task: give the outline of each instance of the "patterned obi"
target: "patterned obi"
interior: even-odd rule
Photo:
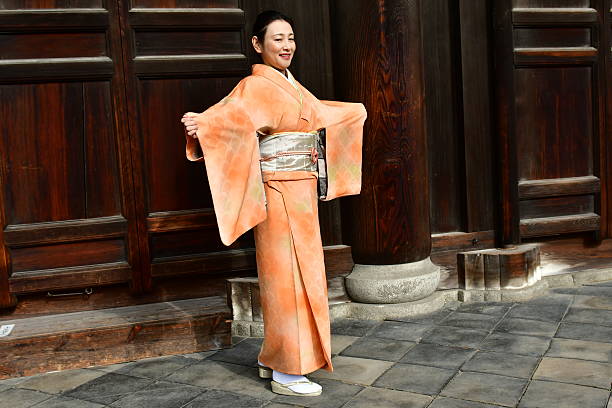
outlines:
[[[319,132],[316,131],[312,132],[290,132],[276,133],[268,135],[261,135],[259,139],[260,159],[262,171],[318,171],[318,160],[321,154]]]

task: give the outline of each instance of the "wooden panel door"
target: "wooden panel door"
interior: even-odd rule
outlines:
[[[137,242],[133,206],[131,172],[127,141],[127,126],[123,123],[124,99],[122,72],[114,68],[122,65],[117,10],[113,3],[100,0],[5,0],[0,3],[0,50],[0,149],[0,308],[14,303],[14,294],[125,282],[132,280],[132,272],[139,271]]]
[[[523,238],[573,232],[592,231],[598,232],[606,224],[600,221],[606,214],[605,194],[601,194],[602,177],[606,176],[606,159],[602,152],[606,152],[606,57],[610,49],[604,31],[603,19],[609,10],[609,0],[502,0],[494,4],[495,15],[498,121],[502,194],[502,242],[515,243]]]
[[[235,269],[254,268],[252,235],[248,234],[233,244],[229,251],[220,241],[204,166],[200,163],[187,162],[184,151],[184,135],[180,118],[185,111],[202,111],[224,97],[250,70],[245,54],[243,32],[245,17],[238,0],[119,0],[121,8],[128,101],[128,111],[135,180],[137,219],[143,268],[142,280],[137,284],[144,290],[150,288],[154,277],[191,273],[209,273]]]

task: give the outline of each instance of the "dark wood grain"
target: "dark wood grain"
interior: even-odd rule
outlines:
[[[510,12],[513,3],[509,0],[494,1],[492,11],[493,17],[494,61],[496,81],[494,87],[496,129],[497,133],[497,166],[499,178],[498,227],[499,241],[501,245],[520,243],[518,196],[518,184],[517,149],[515,135],[515,108],[513,52],[512,16]]]
[[[495,186],[494,181],[496,177],[494,162],[495,155],[492,120],[493,114],[491,95],[492,85],[491,48],[492,44],[490,15],[491,9],[488,2],[484,0],[461,0],[459,4],[460,26],[463,112],[463,125],[465,164],[465,209],[467,217],[466,231],[470,232],[491,230],[495,228]]]
[[[4,233],[4,242],[8,247],[28,246],[53,243],[72,242],[83,240],[89,240],[122,236],[127,230],[127,220],[121,216],[99,218],[41,223],[10,225],[5,228]]]
[[[570,215],[564,216],[526,219],[520,221],[521,236],[526,237],[541,236],[588,231],[598,231],[600,227],[600,216],[596,214],[591,213],[589,214]]]
[[[464,187],[465,175],[461,170],[464,166],[464,149],[461,112],[462,106],[461,100],[462,96],[460,58],[458,54],[462,44],[458,41],[459,27],[458,7],[455,3],[442,0],[422,1],[423,35],[423,43],[424,90],[427,100],[426,107],[428,146],[436,147],[429,150],[429,169],[430,179],[429,184],[431,208],[430,212],[432,232],[439,233],[466,230]]]
[[[463,250],[474,250],[495,247],[495,230],[468,233],[462,232],[454,232],[438,234],[432,234],[432,253],[458,249]]]
[[[525,180],[519,181],[519,194],[521,199],[528,198],[533,198],[559,196],[587,194],[592,194],[600,192],[601,187],[600,178],[593,176],[583,176],[581,177],[574,177],[554,179],[545,179]]]
[[[349,1],[332,2],[332,24],[334,45],[336,89],[338,99],[364,102],[369,115],[364,134],[364,148],[363,185],[361,195],[350,200],[352,209],[351,218],[358,221],[351,225],[353,259],[357,264],[390,264],[414,262],[428,257],[431,250],[429,215],[429,190],[425,124],[424,117],[425,113],[421,59],[420,1],[355,2]],[[355,41],[355,34],[359,33],[359,41]]]
[[[131,6],[135,8],[199,8],[203,7],[220,8],[235,8],[239,6],[240,2],[239,0],[207,0],[204,2],[201,0],[131,0]]]
[[[15,272],[10,279],[10,287],[11,293],[20,295],[48,291],[57,291],[61,293],[74,292],[74,289],[90,288],[96,291],[102,286],[117,284],[123,284],[130,281],[132,273],[130,265],[126,262],[115,262],[111,263],[89,266],[82,266],[59,268],[55,268],[51,270],[41,270],[21,272]],[[66,309],[61,312],[71,311]]]
[[[165,28],[172,27],[180,29],[186,27],[190,27],[231,28],[235,28],[239,30],[244,26],[245,22],[244,10],[238,8],[218,9],[211,9],[210,1],[206,1],[206,8],[200,8],[196,10],[185,8],[170,10],[162,8],[151,9],[145,8],[134,8],[129,11],[129,21],[131,26],[139,29],[163,27]]]
[[[52,9],[75,8],[92,8],[99,9],[103,7],[103,0],[3,0],[0,4],[0,9],[4,9],[8,10],[15,9]]]
[[[521,219],[540,218],[582,214],[595,212],[595,200],[593,195],[583,195],[579,196],[573,196],[546,198],[540,199],[520,200],[520,209]]]
[[[163,355],[190,353],[231,346],[231,315],[223,298],[208,298],[112,309],[112,313],[105,311],[79,312],[73,315],[59,315],[51,317],[35,317],[16,321],[18,328],[11,337],[0,342],[0,349],[4,358],[0,368],[0,378],[21,376],[57,370],[110,364]]]
[[[110,239],[90,242],[78,242],[62,244],[48,245],[41,245],[33,247],[11,248],[11,255],[13,272],[28,271],[35,271],[41,269],[50,269],[95,264],[110,263],[125,260],[125,242],[121,239]]]
[[[68,33],[49,33],[43,36],[37,33],[4,33],[0,34],[0,48],[3,50],[0,59],[4,60],[19,59],[47,58],[99,57],[107,55],[105,32],[92,32],[76,33],[70,32]],[[46,46],[49,42],[53,42],[53,47]]]
[[[530,6],[524,8],[518,7],[513,9],[512,14],[513,21],[517,24],[540,24],[544,25],[551,24],[570,24],[574,25],[588,23],[597,22],[597,10],[588,7],[564,9],[560,7],[561,1],[557,0],[555,6],[551,6],[558,8]]]
[[[599,66],[599,68],[603,74],[602,78],[606,88],[601,92],[600,97],[606,98],[606,103],[600,106],[599,115],[606,117],[605,123],[605,127],[600,134],[600,145],[601,143],[600,156],[602,159],[602,164],[599,169],[599,173],[602,180],[601,207],[600,211],[603,219],[602,226],[602,237],[612,237],[612,174],[612,144],[609,136],[612,132],[612,64],[610,58],[610,53],[612,53],[612,2],[607,2],[603,1],[601,5],[601,19],[604,29],[600,30],[601,41],[600,51],[602,60],[608,62]],[[609,28],[607,31],[605,27]]]
[[[6,3],[5,0],[0,6],[0,25],[6,30],[13,30],[17,31],[21,30],[71,28],[69,29],[82,28],[92,29],[108,27],[109,22],[108,11],[101,9],[84,9],[77,11],[69,9],[35,10],[22,10],[16,11],[2,10],[2,4]]]
[[[514,28],[514,48],[528,48],[581,47],[587,47],[593,45],[593,39],[591,34],[592,30],[589,28],[565,28],[561,29],[557,27],[553,28],[529,27],[524,28]]]

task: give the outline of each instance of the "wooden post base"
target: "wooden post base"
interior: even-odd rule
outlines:
[[[531,285],[541,279],[538,268],[540,264],[540,254],[539,247],[535,245],[520,245],[506,249],[491,249],[457,253],[457,265],[459,284],[460,288],[465,289],[491,290],[510,289],[516,289]]]

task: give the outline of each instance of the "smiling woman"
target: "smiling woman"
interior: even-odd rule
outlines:
[[[274,68],[286,75],[286,71],[291,63],[294,54],[296,50],[296,46],[293,29],[293,24],[290,18],[274,11],[268,11],[260,14],[254,24],[252,42],[254,48],[261,57],[265,64]]]
[[[325,269],[318,217],[317,199],[327,200],[360,192],[362,136],[366,112],[362,104],[320,101],[294,79],[289,69],[296,47],[291,19],[276,11],[265,11],[258,16],[253,29],[252,45],[264,63],[254,65],[252,74],[241,81],[227,97],[201,114],[189,112],[183,116],[187,139],[187,157],[194,162],[204,159],[222,241],[228,246],[247,230],[255,227],[256,254],[264,325],[264,341],[259,357],[259,373],[262,378],[272,378],[272,390],[282,395],[312,396],[321,394],[321,386],[302,376],[321,368],[332,370],[330,336],[330,327]]]

